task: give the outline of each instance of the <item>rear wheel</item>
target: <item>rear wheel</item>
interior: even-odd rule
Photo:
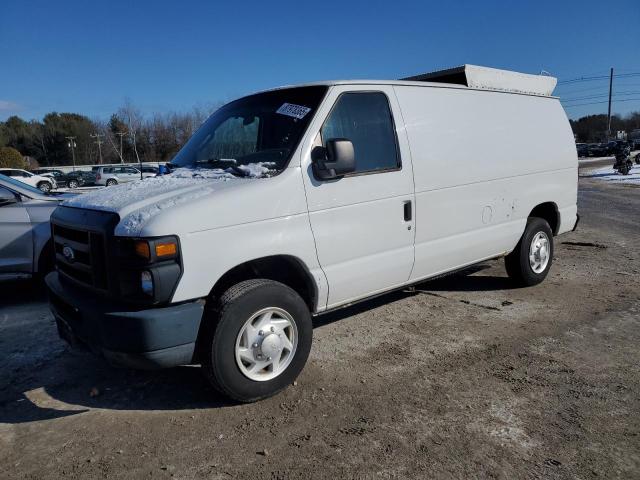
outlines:
[[[45,181],[41,181],[43,182],[38,183],[37,188],[44,193],[48,193],[51,191],[52,187],[50,183]]]
[[[78,188],[79,185],[77,180],[70,180],[68,183],[69,188],[73,189]]]
[[[508,275],[518,286],[531,286],[541,283],[546,277],[553,261],[553,234],[549,225],[546,220],[536,217],[529,217],[525,230],[520,240],[513,251],[505,257],[505,264]]]
[[[223,394],[242,402],[251,402],[274,395],[285,388],[295,380],[303,368],[309,355],[312,339],[312,326],[310,313],[303,299],[292,289],[281,283],[264,279],[256,279],[241,282],[227,290],[208,311],[202,344],[203,362],[203,372],[212,385]]]
[[[635,158],[635,162],[636,164],[640,164],[640,153],[636,155]]]
[[[106,182],[106,186],[112,186],[117,184],[117,181],[114,179],[108,179]]]

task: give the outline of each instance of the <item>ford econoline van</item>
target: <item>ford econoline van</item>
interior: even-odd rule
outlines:
[[[200,363],[208,380],[228,397],[247,402],[270,396],[288,386],[301,372],[311,349],[313,316],[493,258],[504,257],[508,275],[520,286],[531,287],[546,278],[553,261],[554,237],[574,229],[577,222],[577,156],[571,128],[559,100],[551,95],[557,81],[553,77],[529,75],[468,65],[398,81],[333,81],[270,90],[235,100],[213,113],[169,164],[172,174],[102,189],[68,200],[51,217],[57,269],[46,277],[51,305],[61,337],[73,344],[82,344],[116,364],[139,368],[158,368]]]

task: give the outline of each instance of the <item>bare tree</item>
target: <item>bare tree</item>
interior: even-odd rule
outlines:
[[[119,159],[120,159],[120,163],[124,163],[122,144],[121,137],[120,140],[120,150],[117,146],[115,135],[108,126],[107,124],[101,124],[101,130],[115,153],[117,154]]]
[[[130,99],[126,98],[123,107],[121,107],[118,113],[121,118],[123,119],[127,126],[129,135],[132,141],[133,149],[138,163],[141,167],[141,160],[137,148],[137,141],[136,139],[139,132],[143,125],[144,119],[140,111],[135,107]]]

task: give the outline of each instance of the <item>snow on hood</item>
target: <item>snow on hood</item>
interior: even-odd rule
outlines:
[[[152,177],[136,181],[103,188],[75,197],[64,202],[64,206],[106,211],[118,213],[121,219],[115,230],[115,235],[130,236],[138,236],[149,220],[167,209],[212,193],[220,183],[230,181],[239,182],[244,180],[238,174],[243,175],[247,178],[259,178],[267,175],[276,166],[268,161],[238,166],[227,169],[201,169],[179,168],[168,175]],[[231,172],[237,172],[236,176]]]
[[[170,175],[149,178],[128,183],[107,187],[77,196],[64,202],[62,206],[106,211],[118,213],[121,219],[115,231],[115,235],[133,236],[138,235],[149,220],[163,211],[176,205],[187,202],[212,193],[215,189],[216,184],[233,179],[237,181],[232,175],[226,173],[195,176],[193,170],[189,176],[184,172],[176,176]]]

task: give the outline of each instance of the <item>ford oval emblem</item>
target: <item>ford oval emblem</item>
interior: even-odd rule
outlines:
[[[73,262],[75,258],[75,253],[73,249],[69,246],[65,244],[62,250],[62,254],[67,261],[69,262]]]

